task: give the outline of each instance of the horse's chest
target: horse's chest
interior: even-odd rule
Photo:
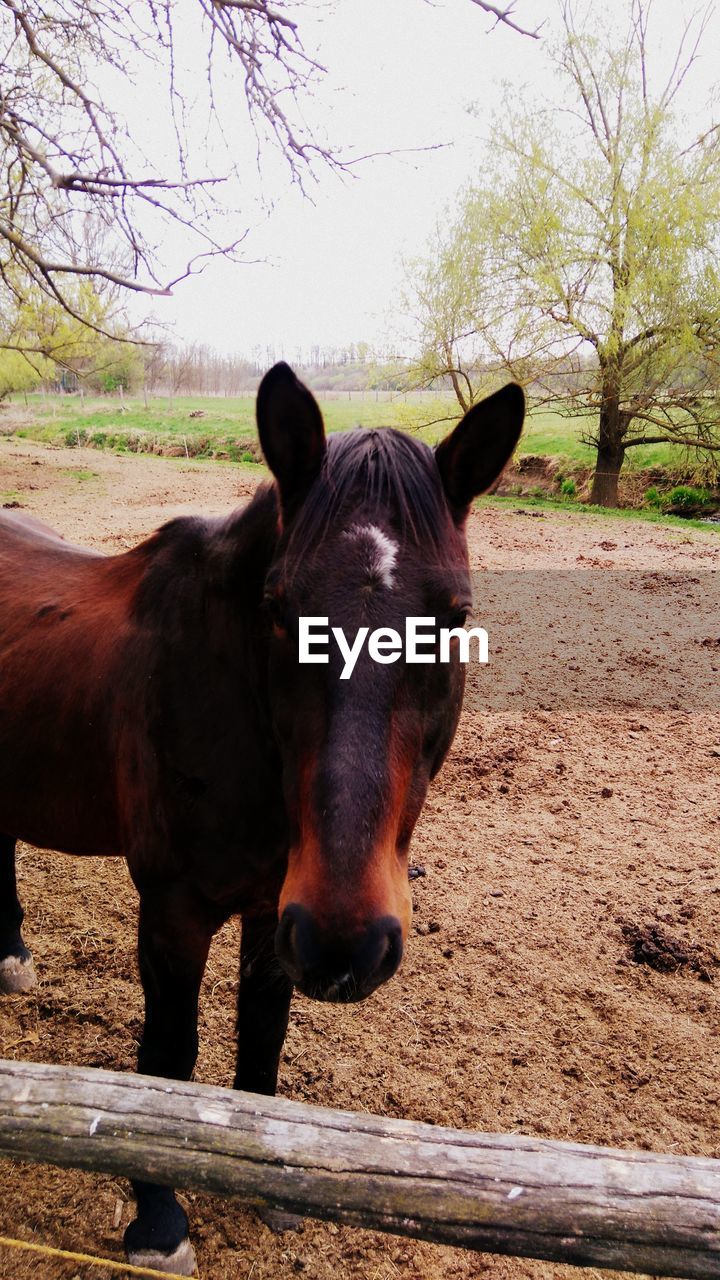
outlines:
[[[286,817],[280,782],[280,769],[273,744],[259,734],[226,729],[202,741],[176,742],[164,752],[159,762],[159,799],[164,818],[163,825],[172,859],[202,879],[205,894],[218,901],[264,891],[261,885],[281,883],[287,851]]]

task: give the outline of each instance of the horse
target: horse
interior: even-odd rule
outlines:
[[[68,853],[124,856],[139,896],[138,959],[146,1009],[137,1070],[156,1076],[189,1080],[197,1055],[198,995],[212,936],[232,914],[242,920],[235,1089],[274,1094],[293,989],[322,1002],[362,1001],[398,970],[409,930],[408,846],[428,788],[450,749],[461,709],[465,671],[454,653],[445,665],[374,661],[365,650],[348,679],[341,679],[339,653],[302,665],[297,657],[298,618],[323,617],[353,635],[361,624],[401,630],[408,615],[461,628],[472,604],[464,524],[471,502],[497,480],[519,439],[524,413],[524,392],[514,383],[476,404],[436,449],[393,429],[359,429],[326,437],[320,407],[287,364],[278,363],[264,376],[256,396],[259,439],[273,477],[246,506],[223,518],[175,518],[128,552],[109,556],[68,544],[45,524],[13,512],[0,513],[0,833],[0,990],[23,993],[36,981],[33,959],[23,940],[14,859],[16,840]],[[171,1189],[134,1181],[137,1215],[124,1233],[125,1254],[137,1265],[191,1275],[195,1265],[187,1218]]]

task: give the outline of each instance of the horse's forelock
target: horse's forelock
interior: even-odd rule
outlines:
[[[290,559],[299,560],[316,548],[335,523],[361,509],[367,518],[391,524],[401,535],[411,537],[414,542],[436,549],[441,547],[448,530],[449,513],[432,451],[427,445],[392,429],[358,429],[347,433],[337,433],[330,437],[324,464],[290,530],[286,550]]]

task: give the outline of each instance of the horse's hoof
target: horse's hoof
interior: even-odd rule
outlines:
[[[273,1233],[278,1234],[289,1231],[298,1231],[302,1228],[304,1221],[303,1216],[294,1214],[267,1206],[261,1206],[256,1211],[259,1218]]]
[[[187,1236],[170,1254],[153,1249],[127,1250],[127,1261],[133,1266],[184,1276],[194,1276],[197,1272],[197,1265],[194,1250]]]
[[[37,984],[37,977],[32,957],[29,952],[26,957],[8,956],[0,961],[0,994],[17,994],[29,991]]]

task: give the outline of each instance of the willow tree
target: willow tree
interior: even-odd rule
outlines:
[[[33,389],[39,384],[42,374],[41,369],[37,368],[20,353],[15,351],[0,349],[0,403],[13,393],[22,391],[26,392]]]
[[[618,36],[589,11],[581,27],[571,0],[561,2],[562,37],[551,57],[560,92],[556,101],[528,107],[511,100],[496,128],[481,186],[472,186],[461,199],[459,213],[425,262],[413,268],[413,290],[423,336],[423,369],[446,373],[472,397],[478,373],[501,365],[520,374],[541,396],[586,419],[585,438],[598,449],[590,501],[607,506],[617,503],[619,473],[628,449],[667,441],[701,451],[720,451],[720,271],[720,126],[709,117],[693,135],[683,108],[692,69],[706,33],[707,17],[694,17],[682,31],[669,72],[660,80],[648,49],[649,0],[631,0],[625,32]]]

